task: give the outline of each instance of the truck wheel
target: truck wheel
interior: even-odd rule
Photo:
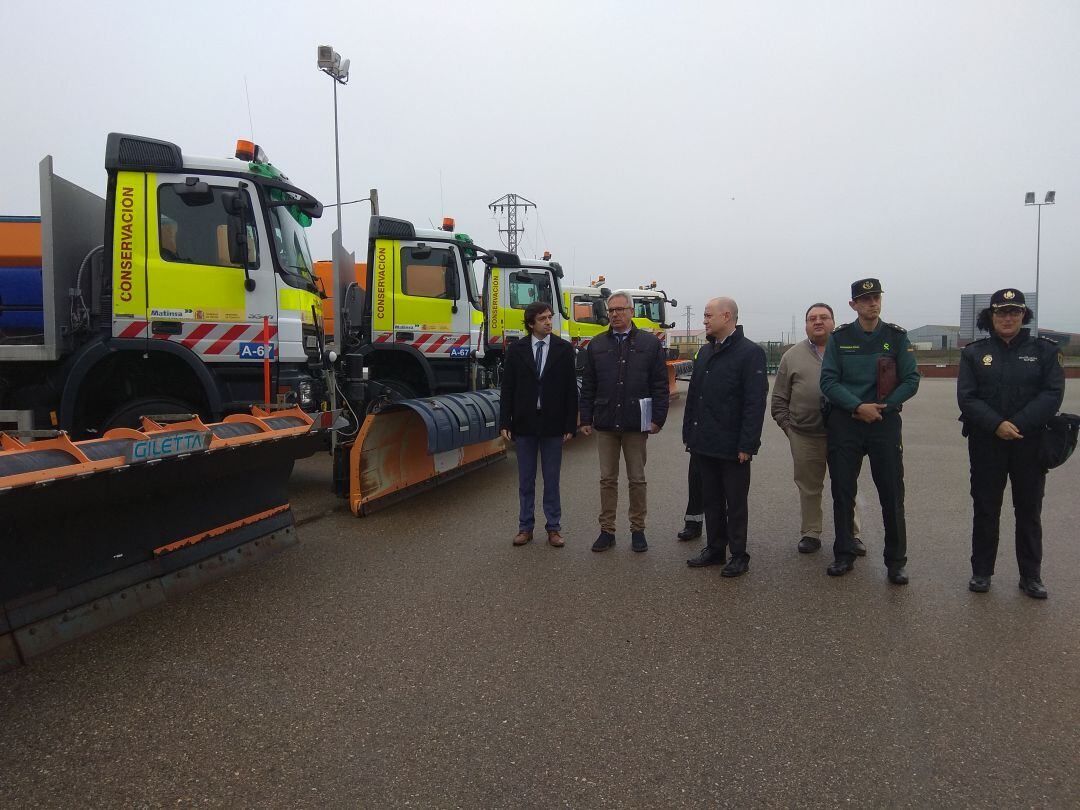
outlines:
[[[105,419],[100,429],[101,433],[112,428],[122,427],[138,429],[141,425],[140,417],[167,414],[180,414],[197,413],[197,409],[190,404],[177,399],[161,397],[146,397],[124,404]]]

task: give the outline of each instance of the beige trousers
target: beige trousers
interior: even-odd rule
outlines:
[[[600,470],[601,509],[599,519],[601,531],[614,533],[618,502],[619,461],[621,453],[625,461],[629,490],[629,518],[631,531],[644,531],[647,511],[647,487],[645,475],[647,433],[639,432],[596,431]]]
[[[827,466],[827,440],[825,436],[812,436],[799,433],[792,429],[788,429],[788,436],[794,467],[794,480],[800,493],[801,535],[821,539],[823,518],[822,507],[822,495]],[[859,511],[856,504],[853,516],[853,537],[860,537],[860,524]]]

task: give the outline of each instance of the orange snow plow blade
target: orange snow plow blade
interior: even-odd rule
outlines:
[[[499,391],[483,390],[474,392],[400,401],[367,416],[354,443],[348,451],[350,509],[356,516],[364,516],[424,490],[444,483],[470,471],[505,458],[505,446],[498,430]]]
[[[693,361],[689,360],[668,360],[666,363],[668,375],[669,393],[669,397],[672,401],[680,396],[677,387],[677,380],[689,380],[693,370]]]
[[[61,644],[181,594],[296,542],[294,520],[286,491],[294,461],[320,450],[325,442],[308,415],[297,409],[270,412],[254,409],[252,415],[233,415],[219,423],[205,424],[196,417],[168,423],[143,417],[141,430],[113,429],[99,439],[73,442],[64,434],[31,442],[0,433],[0,604],[0,670],[25,662]]]

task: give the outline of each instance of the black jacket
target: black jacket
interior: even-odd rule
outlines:
[[[652,420],[659,428],[663,426],[667,415],[669,398],[666,356],[663,346],[652,333],[638,329],[633,323],[628,336],[620,343],[610,328],[592,339],[587,348],[582,380],[580,408],[582,426],[591,425],[598,430],[641,431],[640,399],[651,398]]]
[[[549,347],[542,377],[538,378],[532,348],[532,339],[528,335],[513,342],[507,350],[503,369],[500,403],[500,429],[505,429],[516,435],[551,437],[575,433],[578,414],[578,396],[574,350],[569,342],[553,334],[549,338]],[[542,403],[541,413],[537,412],[538,394]]]
[[[683,441],[692,453],[724,459],[737,459],[739,451],[753,456],[759,449],[768,391],[765,352],[760,346],[744,337],[742,325],[738,327],[722,344],[713,342],[701,348],[695,361],[684,412]]]
[[[992,434],[1003,421],[1011,421],[1025,437],[1044,427],[1061,405],[1064,396],[1065,382],[1061,353],[1055,341],[1031,337],[1029,329],[1023,329],[1008,346],[996,335],[969,343],[962,352],[957,385],[957,396],[966,435],[978,431]]]

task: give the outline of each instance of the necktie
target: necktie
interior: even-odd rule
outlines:
[[[536,345],[536,352],[535,356],[536,368],[538,378],[541,377],[544,342],[540,340]],[[538,391],[537,408],[540,409],[542,405],[541,388],[538,385]]]

